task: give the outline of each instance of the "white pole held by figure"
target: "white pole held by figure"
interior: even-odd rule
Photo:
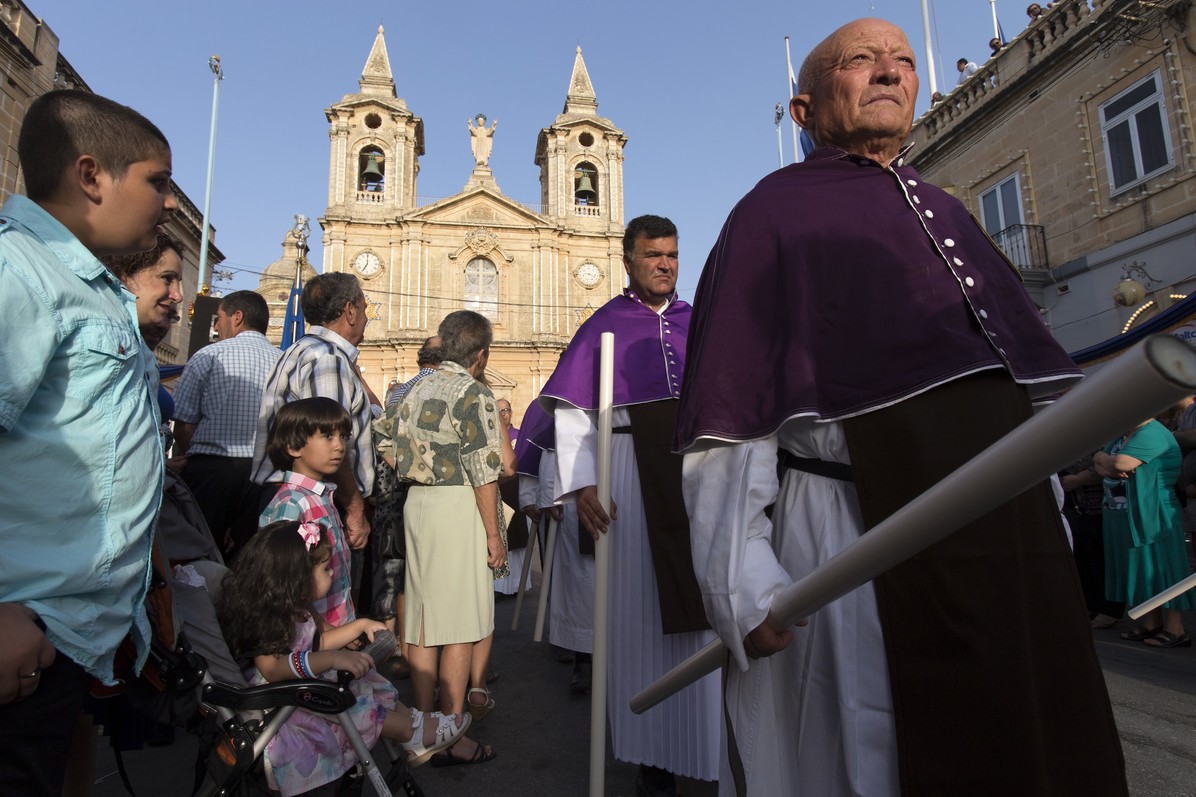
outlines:
[[[776,631],[784,630],[824,606],[911,557],[1098,448],[1111,439],[1196,390],[1196,350],[1174,336],[1157,335],[1136,345],[1054,404],[1032,417],[806,576],[775,595],[767,620]],[[640,714],[721,666],[726,654],[723,643],[716,640],[632,698],[631,709]]]
[[[542,571],[542,577],[533,640],[537,642],[542,641],[543,627],[547,606],[555,553],[555,545],[558,527],[558,521],[550,516],[547,531],[547,540],[543,547],[544,556],[545,558]]]
[[[605,766],[609,574],[610,568],[609,530],[599,535],[595,543],[595,588],[592,665],[590,744],[590,797],[603,797]],[[608,517],[611,513],[612,421],[613,407],[614,333],[604,332],[601,336],[598,408],[598,438],[597,499]]]
[[[1128,611],[1128,615],[1135,620],[1141,619],[1144,615],[1160,607],[1189,590],[1196,588],[1196,574],[1193,574],[1150,599]]]
[[[529,579],[534,548],[539,536],[539,524],[537,523],[533,529],[525,549],[525,554],[517,589],[517,594],[511,626],[512,631],[516,631]]]

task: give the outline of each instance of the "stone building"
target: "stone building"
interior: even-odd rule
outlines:
[[[1164,311],[1196,290],[1196,157],[1191,111],[1196,77],[1196,21],[1190,0],[1061,0],[915,123],[909,159],[926,178],[962,199],[1019,269],[1057,339],[1072,352],[1121,335]]]
[[[532,208],[504,196],[488,163],[497,124],[478,114],[459,129],[462,145],[468,132],[473,144],[474,168],[461,193],[439,200],[420,199],[417,189],[419,159],[425,150],[423,122],[397,93],[380,27],[355,92],[326,109],[331,142],[327,209],[319,221],[323,231],[324,272],[349,271],[362,280],[371,314],[359,361],[367,381],[380,396],[392,380],[402,381],[416,373],[415,352],[448,313],[461,308],[476,310],[493,320],[495,336],[486,377],[498,396],[510,398],[518,418],[540,390],[573,332],[588,313],[622,290],[623,150],[628,138],[609,120],[598,116],[596,95],[578,47],[563,110],[536,138],[533,163],[540,168],[541,204]]]
[[[24,190],[16,151],[21,124],[28,106],[37,97],[56,88],[91,92],[90,88],[58,49],[59,41],[50,26],[19,0],[0,0],[0,69],[5,77],[0,83],[0,203],[10,194]],[[198,258],[202,226],[202,213],[179,187],[171,182],[180,207],[167,225],[168,232],[182,243],[185,253],[183,260],[184,300],[180,310],[182,318],[155,350],[159,363],[180,364],[186,361],[191,327],[188,309],[198,281]],[[224,260],[224,255],[209,242],[209,262],[212,267]],[[114,101],[123,102],[122,97],[111,97]],[[214,236],[214,228],[209,227],[210,237]]]

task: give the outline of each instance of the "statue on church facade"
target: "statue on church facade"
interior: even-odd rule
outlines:
[[[470,131],[472,152],[477,166],[487,166],[492,147],[492,138],[497,125],[497,119],[488,129],[486,125],[487,117],[479,112],[474,119],[470,119],[467,123]],[[474,124],[475,118],[477,123],[476,128]]]

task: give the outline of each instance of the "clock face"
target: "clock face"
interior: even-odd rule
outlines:
[[[367,251],[358,254],[354,260],[354,267],[358,274],[364,277],[372,277],[380,271],[381,267],[381,262],[377,255],[372,252]]]
[[[595,264],[587,262],[581,265],[576,272],[576,278],[585,288],[592,288],[598,284],[601,280],[602,274],[600,270]]]

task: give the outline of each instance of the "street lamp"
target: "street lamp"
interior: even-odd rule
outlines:
[[[205,276],[207,268],[209,237],[209,222],[212,188],[219,88],[224,76],[219,56],[214,54],[209,60],[208,65],[214,75],[214,84],[208,159],[204,208],[202,221],[201,244],[198,268],[197,294],[206,294]]]

